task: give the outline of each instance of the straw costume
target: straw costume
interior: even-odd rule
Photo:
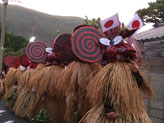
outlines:
[[[8,72],[6,76],[5,77],[4,82],[5,92],[3,98],[5,101],[5,105],[10,109],[12,109],[13,106],[15,101],[16,96],[14,96],[16,91],[16,88],[15,88],[17,84],[17,79],[16,75],[17,69],[10,67]]]
[[[81,120],[80,123],[152,123],[146,111],[140,94],[140,89],[145,96],[149,98],[153,96],[153,92],[151,87],[149,83],[138,68],[138,65],[140,65],[141,58],[140,54],[136,52],[135,44],[137,44],[136,40],[131,35],[138,29],[129,30],[123,26],[117,25],[117,27],[108,29],[109,30],[104,31],[103,25],[101,25],[105,35],[105,37],[100,39],[101,43],[107,46],[107,48],[103,56],[104,61],[105,65],[89,84],[87,87],[87,93],[90,100],[92,104],[92,107]],[[109,23],[113,19],[109,18],[105,23],[103,22],[100,24],[109,25],[105,28],[110,27]]]
[[[27,87],[28,87],[29,83],[31,77],[35,76],[35,74],[37,74],[42,68],[43,70],[44,65],[40,64],[34,69],[31,69],[27,70],[27,72],[21,77],[20,82],[21,84],[23,79],[22,77],[26,78],[26,84],[25,82],[23,87],[23,85],[18,86],[18,90],[17,92],[18,96],[16,102],[14,106],[14,110],[15,114],[22,117],[26,117],[27,111],[26,112],[27,108],[27,105],[29,101],[29,98],[31,98],[29,92],[30,94],[31,89],[30,92]]]
[[[71,43],[72,51],[75,56],[72,63],[69,64],[61,73],[58,77],[57,80],[57,90],[58,88],[60,92],[61,91],[62,96],[66,98],[66,105],[67,103],[66,112],[64,118],[65,118],[67,123],[71,123],[78,122],[83,115],[90,109],[90,105],[86,96],[86,91],[85,89],[88,84],[96,74],[101,68],[101,65],[97,63],[98,64],[94,64],[100,60],[101,55],[99,48],[101,49],[102,48],[98,40],[91,37],[93,32],[96,29],[90,26],[83,25],[75,28],[71,38]],[[101,32],[97,32],[97,37],[101,36]],[[85,35],[85,32],[89,30],[94,30],[89,32],[87,33],[89,34]],[[90,54],[90,55],[87,54],[91,53]],[[77,47],[80,46],[82,47]],[[82,57],[80,56],[83,55]]]
[[[16,98],[16,95],[15,95],[17,88],[19,74],[18,76],[17,74],[19,70],[19,68],[18,68],[20,65],[19,57],[9,56],[7,56],[4,60],[5,65],[8,66],[9,69],[5,77],[4,81],[5,89],[5,93],[4,97],[3,97],[5,101],[5,105],[10,109],[12,109],[13,106]]]
[[[28,68],[22,75],[20,78],[18,82],[19,84],[18,83],[17,94],[17,98],[15,104],[13,108],[13,110],[17,116],[22,116],[24,111],[24,109],[22,108],[27,94],[26,87],[28,84],[30,77],[35,73],[35,69]]]
[[[29,101],[30,97],[31,98],[29,94],[29,90],[26,88],[28,87],[30,78],[33,76],[39,71],[44,68],[45,65],[43,64],[37,64],[35,61],[33,62],[25,55],[26,56],[22,56],[22,60],[24,64],[24,65],[28,66],[27,70],[24,72],[18,83],[17,96],[16,102],[13,109],[15,113],[18,116],[25,117],[29,118],[25,115],[27,115],[26,109],[27,111],[27,105]],[[32,45],[27,45],[30,46]]]
[[[66,106],[65,98],[61,98],[61,94],[58,90],[56,86],[57,77],[61,74],[65,66],[69,64],[75,56],[74,55],[72,52],[71,45],[71,35],[69,34],[61,34],[56,37],[53,42],[53,52],[47,50],[51,50],[49,48],[45,49],[49,52],[47,59],[48,63],[48,65],[45,69],[44,71],[32,78],[33,84],[33,86],[40,95],[41,93],[42,98],[39,100],[38,101],[39,107],[38,107],[34,109],[38,111],[37,112],[43,108],[44,107],[48,112],[51,118],[51,121],[57,123],[64,123],[65,121],[63,117],[65,112]],[[50,44],[52,42],[51,40]],[[40,80],[42,81],[37,81]]]
[[[6,89],[6,93],[4,97],[5,101],[5,105],[11,109],[12,109],[13,106],[15,102],[17,95],[16,93],[17,91],[18,82],[20,77],[23,73],[25,70],[25,68],[20,64],[22,63],[20,59],[21,57],[22,56],[15,57],[11,56],[7,56],[4,61],[5,63],[9,68],[9,70],[6,76],[5,81],[6,81],[5,84],[7,85],[5,89]],[[18,68],[16,69],[15,69],[14,68]],[[13,69],[15,70],[13,71]],[[10,86],[9,84],[10,82]]]
[[[16,69],[11,67],[10,67],[8,72],[5,77],[4,81],[6,92],[12,87],[17,80],[15,75],[16,71]]]
[[[46,109],[48,112],[51,118],[51,121],[56,123],[61,122],[59,123],[65,122],[63,117],[64,115],[66,106],[65,99],[61,98],[60,96],[61,96],[60,92],[56,89],[56,82],[57,78],[56,77],[62,72],[64,68],[62,67],[70,63],[74,57],[74,54],[71,54],[71,47],[70,43],[71,39],[71,35],[69,34],[62,34],[58,36],[52,41],[52,39],[50,43],[52,45],[53,43],[53,49],[49,48],[45,48],[48,53],[46,61],[48,62],[47,66],[36,74],[36,75],[31,78],[29,84],[28,88],[29,90],[33,89],[34,91],[30,96],[31,98],[28,104],[27,112],[29,113],[29,117],[32,117],[37,116],[35,115],[39,113],[39,110]]]
[[[7,70],[6,75],[5,81],[6,87],[6,91],[8,91],[11,86],[15,84],[12,83],[16,82],[14,83],[17,84],[17,80],[18,82],[20,76],[22,72],[20,69],[20,57],[18,56],[19,57],[7,56],[4,60],[5,65],[7,66],[9,70]]]
[[[91,64],[74,61],[74,62],[69,65],[68,66],[65,70],[64,69],[58,77],[58,89],[61,88],[63,96],[64,95],[65,95],[67,104],[65,118],[66,119],[68,123],[75,122],[76,122],[90,109],[90,105],[86,96],[86,92],[85,89],[88,84],[96,73],[97,71],[101,69],[101,66],[98,64],[93,65]]]
[[[53,81],[54,83],[54,79],[63,69],[63,68],[57,65],[53,65],[51,66],[47,66],[43,68],[43,69],[39,71],[30,79],[29,83],[28,92],[28,96],[30,97],[26,107],[27,107],[26,109],[27,117],[32,118],[34,117],[38,114],[41,109],[46,109],[50,115],[53,121],[57,121],[55,119],[57,118],[56,114],[54,114],[56,111],[57,106],[55,105],[56,101],[55,95],[57,94],[57,91],[54,90],[56,90]]]
[[[36,73],[32,76],[31,76],[27,85],[24,89],[24,90],[26,93],[23,98],[23,102],[21,104],[18,108],[18,112],[20,109],[21,116],[21,117],[25,117],[30,118],[30,119],[34,117],[38,114],[40,110],[45,109],[47,110],[49,115],[50,115],[52,121],[59,122],[63,122],[63,117],[62,119],[59,115],[59,108],[61,111],[61,107],[64,111],[65,108],[62,102],[57,102],[56,97],[57,92],[55,88],[54,81],[56,81],[55,77],[64,69],[58,63],[55,59],[53,52],[52,52],[47,55],[46,54],[46,49],[47,49],[43,42],[34,42],[33,44],[29,44],[26,49],[26,53],[29,58],[31,58],[31,60],[39,63],[45,60],[48,62],[47,66],[42,67],[42,69],[34,72]],[[37,59],[34,55],[38,55],[34,53],[31,53],[33,50],[29,48],[40,49],[41,51],[42,56],[46,56],[41,59]],[[33,54],[33,56],[28,56],[32,54]],[[37,65],[40,66],[40,65],[41,64]],[[37,46],[39,45],[40,47]],[[61,105],[63,106],[58,106]]]

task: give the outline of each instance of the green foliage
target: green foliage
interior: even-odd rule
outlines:
[[[74,117],[73,118],[75,122],[75,123],[79,123],[79,122],[81,118],[80,114],[78,110],[77,109],[74,113]]]
[[[7,55],[18,56],[25,53],[25,49],[27,45],[29,42],[25,37],[18,35],[15,34],[11,32],[5,32],[5,37],[4,46],[3,53],[3,57],[4,59]],[[1,23],[0,25],[0,37],[1,35]]]
[[[12,88],[14,89],[13,90],[11,96],[10,94],[10,98],[9,96],[6,101],[8,101],[11,107],[13,107],[15,103],[17,96],[17,92],[16,94],[17,90],[17,86],[16,86]]]
[[[50,123],[51,120],[49,115],[47,111],[48,110],[43,109],[41,110],[40,110],[39,114],[34,118],[31,119],[31,123]]]
[[[29,42],[26,38],[22,36],[16,35],[14,33],[6,32],[5,35],[4,48],[3,53],[3,57],[6,57],[8,55],[17,56],[25,53],[25,49],[27,45]]]
[[[164,22],[164,0],[158,0],[155,2],[151,2],[149,3],[149,7],[147,8],[140,9],[135,13],[139,13],[138,14],[142,19],[145,23],[146,22],[159,23]]]
[[[92,20],[89,20],[87,16],[86,17],[85,15],[86,19],[84,19],[84,24],[92,26],[98,29],[99,30],[101,30],[100,19],[101,18],[94,19],[93,17]]]

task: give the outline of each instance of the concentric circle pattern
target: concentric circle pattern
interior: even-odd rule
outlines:
[[[25,67],[29,66],[30,64],[28,57],[26,55],[22,55],[21,57],[20,55],[20,64]]]
[[[103,46],[99,43],[99,39],[104,37],[104,35],[97,29],[93,27],[89,26],[85,26],[83,27],[82,27],[78,29],[73,33],[71,41],[72,41],[72,48],[75,55],[81,60],[87,62],[94,63],[100,61],[100,58],[101,60],[103,54],[103,50],[104,46]]]
[[[72,61],[77,59],[77,58],[74,54],[72,50],[71,41],[71,34],[63,34],[59,35],[56,39],[54,43],[54,50],[55,58],[59,61],[66,65],[72,62]]]
[[[47,55],[45,50],[47,46],[46,46],[44,42],[40,41],[34,41],[36,42],[32,42],[27,45],[26,50],[26,54],[29,59],[33,62],[39,63],[43,62],[46,58]]]

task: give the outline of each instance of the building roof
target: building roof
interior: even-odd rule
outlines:
[[[136,34],[136,36],[135,36],[138,41],[146,41],[155,40],[164,39],[164,26],[159,26],[161,27],[156,27],[152,29],[146,31]]]

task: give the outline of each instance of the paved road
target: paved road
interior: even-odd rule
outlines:
[[[0,123],[29,123],[29,121],[15,116],[13,112],[9,111],[4,105],[3,101],[1,99],[0,101]]]

